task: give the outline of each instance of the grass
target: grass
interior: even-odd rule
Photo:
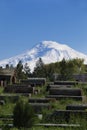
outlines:
[[[4,88],[0,86],[0,94],[2,94],[4,89]]]
[[[26,128],[21,128],[20,130],[86,130],[86,128],[84,127],[76,127],[78,128],[74,127],[64,127],[66,128],[59,127],[31,127],[33,128],[29,128],[25,129]],[[20,129],[15,128],[12,128],[8,129],[9,130],[18,130]],[[6,128],[2,130],[7,130]]]
[[[52,107],[52,109],[48,110],[43,110],[43,112],[44,116],[49,113],[50,113],[56,109],[57,110],[64,110],[66,109],[66,105],[73,104],[81,104],[84,102],[82,101],[78,101],[69,99],[65,99],[59,100],[52,99],[50,102],[50,103]],[[87,126],[86,127],[86,123],[83,119],[83,121],[81,121],[81,128],[69,128],[53,127],[35,127],[35,126],[31,128],[28,129],[30,130],[81,130],[79,129],[84,130],[86,130]],[[9,115],[13,113],[13,111],[15,103],[10,103],[12,102],[8,101],[4,104],[6,105],[0,105],[0,116],[3,115]],[[36,95],[33,95],[32,93],[32,97],[39,98],[45,97],[46,92],[45,91],[46,88],[44,87],[40,88],[42,87],[38,87],[38,89],[42,92]],[[83,94],[86,96],[87,94],[85,90],[87,89],[87,85],[79,85],[74,87],[78,87],[82,89],[83,90]],[[22,98],[25,102],[29,100],[29,97],[21,96],[19,97]],[[3,87],[0,87],[0,94],[7,95],[3,93]],[[16,128],[11,128],[8,130],[19,130]],[[7,128],[3,128],[2,130],[7,130]],[[1,122],[0,120],[0,124],[3,124],[2,120]],[[46,123],[44,119],[42,122],[45,123]],[[86,103],[87,101],[87,100],[85,101]],[[20,129],[23,130],[25,129]]]
[[[15,104],[11,103],[6,103],[5,105],[1,106],[0,107],[0,115],[8,115],[13,113],[13,109]]]

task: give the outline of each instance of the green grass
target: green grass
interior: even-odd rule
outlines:
[[[57,110],[64,110],[66,109],[66,105],[73,104],[81,104],[85,102],[81,101],[78,101],[70,99],[64,99],[58,100],[52,99],[50,102],[50,103],[52,107],[52,109],[48,110],[43,110],[43,114],[45,115],[52,112],[52,111]],[[31,128],[28,129],[31,130],[86,130],[87,128],[85,121],[82,121],[81,124],[81,128],[68,128],[52,127],[48,127],[50,128],[44,127],[35,127],[35,126]],[[2,115],[6,116],[4,115],[8,115],[13,114],[13,110],[15,105],[15,103],[13,103],[7,100],[5,104],[6,105],[0,105],[0,116]],[[44,96],[48,93],[46,92],[45,91],[46,87],[38,87],[39,90],[40,88],[41,93],[36,95],[33,95],[32,93],[32,97],[39,98],[46,97]],[[83,95],[87,96],[87,90],[86,92],[87,88],[87,85],[76,85],[78,86],[74,86],[80,88],[83,90]],[[29,100],[29,97],[21,96],[19,97],[22,98],[25,102]],[[0,87],[0,94],[7,95],[9,94],[4,94],[3,91],[3,87]],[[11,130],[19,130],[16,128],[10,128],[12,129],[8,129]],[[2,130],[7,130],[7,128],[3,128]],[[1,122],[0,120],[0,124],[3,124],[2,120]],[[45,123],[46,123],[44,119],[42,122]],[[12,94],[10,95],[14,95],[16,94]],[[87,100],[85,101],[86,103],[87,101]],[[20,129],[23,130],[25,129]]]
[[[11,103],[6,103],[5,105],[1,106],[0,107],[0,115],[8,115],[13,113],[13,109],[15,104]]]
[[[0,94],[2,94],[4,89],[5,88],[0,86]]]
[[[80,127],[78,128],[74,127],[76,128],[68,127],[70,128],[65,127],[67,128],[57,127],[34,127],[30,128],[26,128],[28,129],[21,128],[20,130],[87,130],[85,127]],[[8,130],[19,130],[20,129],[15,128],[11,128],[9,129]],[[2,129],[5,130],[7,130],[8,129],[6,129]]]

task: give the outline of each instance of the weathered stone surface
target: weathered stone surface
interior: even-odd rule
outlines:
[[[82,101],[84,97],[85,96],[73,96],[61,95],[46,95],[46,98],[54,99],[59,100],[61,100],[64,99],[62,100],[69,99],[78,100],[76,101],[81,100]]]
[[[59,85],[75,85],[79,83],[76,81],[55,81],[54,84]]]
[[[67,105],[66,108],[66,110],[86,110],[87,108],[87,104],[74,104],[76,105],[72,104],[71,105]]]
[[[37,86],[42,86],[46,84],[46,78],[29,78],[26,80],[21,80],[20,82],[23,84],[30,85],[34,87]]]
[[[25,85],[9,85],[4,88],[4,92],[13,93],[34,93],[34,87],[29,86]]]
[[[73,96],[82,96],[82,92],[81,89],[77,88],[50,88],[49,93],[49,95],[60,95]]]
[[[84,119],[87,120],[87,112],[86,111],[82,111],[74,110],[75,111],[71,110],[57,110],[47,116],[47,120],[50,122],[61,123],[66,123],[64,122],[69,123],[76,123],[77,120],[78,122],[82,120],[80,119]]]

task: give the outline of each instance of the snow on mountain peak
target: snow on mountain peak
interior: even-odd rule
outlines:
[[[43,41],[41,42],[36,46],[41,47],[47,48],[45,47],[49,48],[53,48],[62,50],[66,48],[66,45],[58,43],[54,41]]]
[[[11,65],[12,63],[14,67],[15,66],[16,66],[19,61],[21,60],[23,64],[28,63],[28,64],[32,72],[36,64],[36,62],[39,58],[43,58],[42,59],[45,64],[52,63],[59,61],[61,61],[64,57],[67,60],[75,58],[79,58],[84,59],[84,63],[86,63],[87,65],[87,55],[84,55],[84,54],[77,51],[71,48],[65,44],[61,44],[54,41],[42,41],[30,50],[25,52],[25,53],[22,54],[11,58],[0,61],[0,66],[4,66],[3,67],[7,64]]]

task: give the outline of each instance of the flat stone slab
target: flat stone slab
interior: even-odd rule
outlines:
[[[48,120],[51,124],[51,122],[54,123],[52,122],[61,124],[66,123],[75,123],[84,119],[85,120],[87,120],[87,112],[86,111],[76,110],[72,111],[74,110],[55,110],[55,111],[47,115],[46,120],[47,122]]]
[[[82,90],[78,88],[50,88],[49,91],[49,95],[60,95],[73,96],[82,96]]]
[[[73,105],[68,105],[66,106],[66,110],[86,110],[87,108],[87,104],[75,104],[77,105],[71,104]]]
[[[80,125],[78,124],[43,124],[39,123],[41,124],[35,124],[35,126],[39,126],[52,127],[80,127]]]
[[[47,95],[46,98],[48,98],[53,99],[53,98],[57,100],[60,100],[65,99],[66,100],[67,99],[80,100],[82,101],[84,97],[85,96],[73,96],[61,95]]]

